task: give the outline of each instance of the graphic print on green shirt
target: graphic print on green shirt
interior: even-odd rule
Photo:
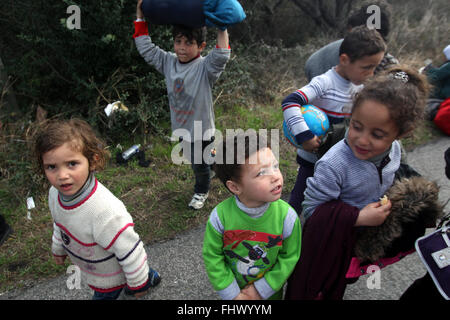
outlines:
[[[282,235],[274,235],[262,232],[257,232],[249,230],[228,230],[224,232],[224,246],[223,251],[228,264],[232,270],[240,287],[250,284],[263,277],[266,271],[270,270],[277,258],[278,252],[282,245]]]

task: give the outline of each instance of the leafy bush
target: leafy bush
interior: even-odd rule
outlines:
[[[109,128],[103,124],[109,122],[103,110],[108,103],[120,100],[131,109],[126,121],[129,126],[141,129],[156,129],[159,117],[165,117],[167,112],[166,91],[162,77],[141,58],[132,39],[136,0],[111,1],[107,0],[47,1],[42,0],[30,1],[19,1],[7,0],[2,3],[0,15],[0,30],[9,30],[0,34],[0,54],[8,74],[12,76],[20,110],[24,114],[40,105],[49,112],[49,117],[60,114],[65,117],[80,116],[97,125],[101,131]],[[164,49],[170,50],[172,46],[170,29],[163,26],[153,26],[151,34],[157,44]],[[80,9],[81,29],[69,29],[67,21],[72,16],[72,12],[67,13],[67,8],[71,5],[77,5]],[[148,128],[140,122],[147,119]]]

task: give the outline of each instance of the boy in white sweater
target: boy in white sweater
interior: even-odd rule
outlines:
[[[86,279],[88,284],[94,291],[93,300],[116,300],[125,287],[125,294],[141,297],[152,287],[156,286],[160,281],[160,275],[148,266],[146,253],[138,234],[134,231],[132,218],[121,201],[117,198],[94,177],[94,170],[102,170],[106,163],[108,153],[104,150],[104,144],[95,134],[91,127],[84,121],[76,119],[65,121],[52,121],[41,129],[35,140],[35,152],[38,164],[52,186],[49,192],[49,207],[54,223],[54,230],[52,240],[52,252],[57,264],[63,264],[67,254],[73,263],[79,267]]]

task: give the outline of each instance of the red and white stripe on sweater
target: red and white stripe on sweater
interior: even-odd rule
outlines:
[[[96,291],[106,292],[115,290],[126,285],[132,289],[138,289],[147,283],[149,270],[146,253],[138,234],[134,230],[134,224],[132,218],[121,201],[112,194],[109,190],[96,180],[96,185],[88,196],[76,206],[66,207],[60,202],[57,189],[51,187],[49,193],[49,206],[54,222],[54,230],[52,240],[52,251],[55,256],[69,255],[72,262],[80,268],[89,286]]]

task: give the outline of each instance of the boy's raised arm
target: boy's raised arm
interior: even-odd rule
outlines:
[[[229,38],[227,30],[222,30],[218,29],[217,38],[217,47],[219,48],[223,48],[228,49],[229,47]]]
[[[141,7],[143,0],[138,0],[137,2],[136,15],[136,19],[144,19],[145,17],[144,15]]]

